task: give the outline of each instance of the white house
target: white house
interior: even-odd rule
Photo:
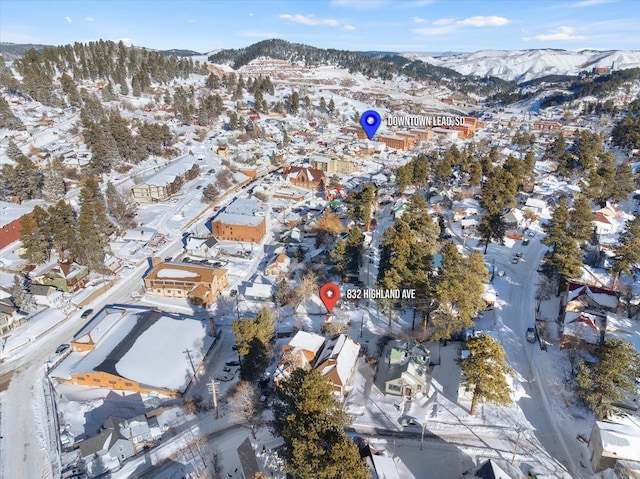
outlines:
[[[594,471],[601,471],[608,468],[614,468],[617,460],[640,461],[640,426],[637,421],[627,417],[616,417],[612,422],[596,421],[593,427],[588,444],[588,448],[591,454],[591,461]]]
[[[597,234],[602,235],[606,235],[614,233],[614,225],[610,219],[602,213],[596,212],[592,221],[595,227]]]
[[[204,238],[188,237],[185,246],[185,250],[188,256],[206,259],[211,259],[217,257],[219,253],[219,246],[218,241],[214,237],[208,238]]]

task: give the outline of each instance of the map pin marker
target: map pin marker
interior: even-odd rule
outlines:
[[[320,287],[319,295],[328,312],[331,313],[336,304],[340,297],[340,292],[339,288],[336,284],[332,283],[327,283]]]
[[[381,117],[376,111],[372,110],[368,110],[363,113],[360,118],[360,122],[363,129],[367,135],[370,140],[372,140],[377,131],[381,124]]]

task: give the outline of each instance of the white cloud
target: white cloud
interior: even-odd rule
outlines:
[[[456,20],[452,18],[443,18],[433,21],[430,27],[424,27],[413,29],[412,32],[419,35],[432,36],[441,35],[455,31],[462,28],[473,27],[479,28],[490,27],[498,27],[507,25],[512,22],[508,18],[496,16],[475,16],[460,20]]]
[[[351,25],[345,25],[343,28],[343,30],[349,31],[353,31],[357,28]]]
[[[64,17],[64,19],[67,23],[71,24],[72,23],[72,19],[68,16]]]
[[[451,18],[441,18],[431,23],[434,25],[441,26],[453,24],[455,21],[455,19]]]
[[[307,15],[307,16],[299,14],[292,15],[288,14],[282,14],[278,17],[292,22],[310,26],[330,26],[334,27],[339,25],[339,22],[337,20],[329,18],[325,19],[319,19],[312,15]]]
[[[94,20],[94,18],[90,17],[86,17],[85,20],[87,22],[93,22]]]
[[[584,36],[575,34],[575,29],[571,27],[567,26],[562,26],[555,32],[546,34],[536,35],[534,38],[541,41],[564,41],[581,40],[587,38]]]
[[[428,22],[426,21],[428,20],[415,16],[412,18],[413,23],[420,24]]]
[[[509,24],[510,20],[504,17],[494,16],[475,16],[456,22],[458,25],[465,26],[485,27],[498,26],[503,26]]]
[[[586,7],[616,2],[618,0],[583,0],[572,4],[571,5],[572,8],[577,8]]]

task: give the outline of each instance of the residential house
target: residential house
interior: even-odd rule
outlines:
[[[25,216],[32,215],[33,207],[21,204],[20,205],[3,201],[0,201],[0,249],[21,238],[22,224],[22,220]]]
[[[419,393],[427,394],[428,390],[430,355],[429,350],[422,344],[416,341],[406,341],[404,342],[396,341],[391,343],[391,346],[387,353],[386,358],[388,366],[386,374],[384,378],[384,390],[385,394],[399,395],[410,398]]]
[[[253,281],[243,284],[241,291],[244,297],[249,300],[267,301],[271,301],[274,293],[274,286],[268,279],[261,275],[258,275]]]
[[[38,284],[46,286],[52,286],[58,290],[67,293],[73,293],[85,286],[89,279],[89,271],[87,267],[74,262],[60,261],[57,264],[53,265],[42,272],[33,277],[32,282]]]
[[[533,131],[537,131],[543,134],[556,133],[560,131],[563,125],[560,122],[552,120],[538,120],[533,122],[532,129]]]
[[[638,420],[628,417],[616,417],[610,421],[596,421],[594,425],[589,439],[588,446],[591,456],[591,464],[594,471],[599,472],[605,469],[615,467],[617,461],[631,461],[640,462],[640,426]]]
[[[283,174],[289,183],[298,187],[311,190],[318,190],[324,187],[327,183],[326,177],[324,171],[314,168],[291,166],[285,166],[283,169]]]
[[[562,300],[563,306],[563,326],[561,342],[561,347],[566,347],[577,340],[584,345],[597,345],[604,339],[607,312],[615,312],[619,304],[619,294],[611,289],[574,282],[570,282]]]
[[[195,158],[191,155],[187,155],[175,160],[167,167],[138,184],[132,188],[132,195],[134,199],[140,203],[146,203],[162,201],[179,192],[184,183],[197,177],[200,171],[199,166]]]
[[[280,382],[288,378],[291,373],[294,369],[301,368],[307,371],[312,368],[325,342],[325,338],[320,335],[303,331],[298,331],[288,344],[282,348],[281,359],[276,368],[274,375],[274,382],[276,385]]]
[[[469,229],[473,230],[477,228],[479,224],[479,222],[477,218],[465,218],[460,221],[461,230],[462,229],[464,230]]]
[[[521,477],[520,474],[514,475],[508,473],[498,465],[495,459],[488,459],[463,473],[463,479],[513,479],[519,477]]]
[[[6,337],[11,331],[24,322],[24,316],[18,314],[18,310],[8,298],[0,299],[0,337]]]
[[[518,228],[524,226],[525,222],[524,216],[521,210],[517,208],[512,208],[508,213],[503,216],[503,220],[505,224],[505,226],[513,228]]]
[[[288,273],[291,263],[291,259],[286,254],[282,252],[277,255],[265,268],[265,275],[269,276],[284,277]]]
[[[343,397],[348,391],[348,386],[354,373],[357,360],[360,349],[360,345],[344,334],[340,334],[332,339],[326,341],[314,367],[317,370],[331,381],[335,392]]]
[[[253,479],[257,477],[266,477],[263,476],[257,461],[255,449],[249,437],[247,437],[240,445],[237,449],[238,458],[239,458],[242,471],[241,470],[243,479]]]
[[[212,268],[207,266],[172,262],[161,262],[159,258],[152,258],[153,265],[144,278],[145,287],[148,294],[166,297],[186,298],[195,304],[206,306],[213,304],[228,285],[227,271],[223,269]]]
[[[599,212],[594,213],[592,222],[595,228],[597,234],[602,235],[608,235],[614,233],[615,226],[610,218]]]
[[[191,257],[207,259],[211,259],[216,258],[219,254],[219,244],[215,237],[205,238],[199,238],[190,236],[186,239],[185,250],[187,254]]]
[[[547,203],[541,199],[531,198],[527,198],[523,210],[532,212],[534,214],[539,217],[543,214],[547,207]]]

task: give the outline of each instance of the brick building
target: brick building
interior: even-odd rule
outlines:
[[[20,240],[21,236],[22,224],[21,225],[22,218],[32,214],[33,207],[0,201],[0,249],[3,248],[13,242]]]
[[[317,190],[326,184],[326,179],[324,171],[315,168],[288,166],[283,168],[283,174],[290,183],[301,188],[312,190]]]
[[[211,224],[212,235],[219,240],[242,241],[260,243],[266,234],[266,218],[263,216],[252,216],[241,214],[228,213],[224,212],[217,215]]]

